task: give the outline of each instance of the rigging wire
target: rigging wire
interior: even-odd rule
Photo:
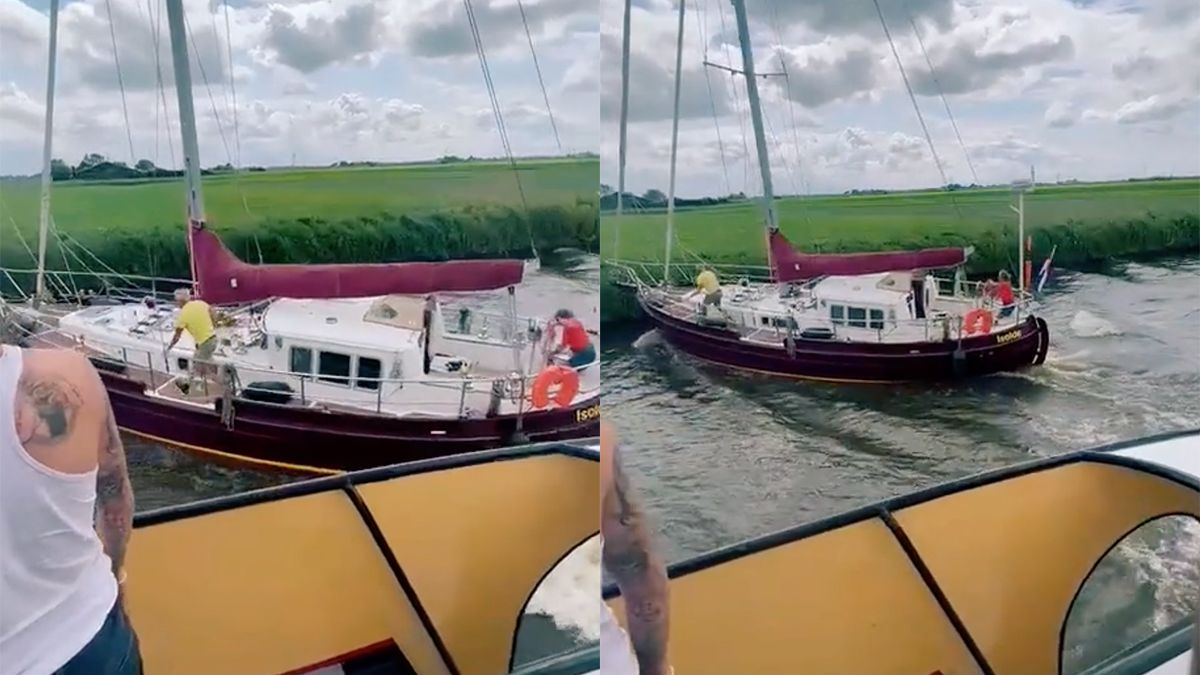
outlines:
[[[801,187],[804,192],[802,196],[809,196],[811,192],[804,168],[804,162],[801,143],[798,132],[795,111],[795,102],[792,95],[792,89],[786,61],[783,57],[783,39],[778,10],[778,4],[772,0],[771,4],[774,29],[776,34],[777,52],[785,84],[785,97],[787,101],[790,124],[793,140],[793,149],[795,157],[796,171],[799,176]],[[808,204],[806,200],[801,200],[802,211],[806,224],[810,223]]]
[[[160,96],[156,100],[156,165],[158,160],[158,117],[159,105],[161,101],[161,110],[166,129],[166,141],[171,159],[172,170],[178,167],[172,140],[169,109],[167,102],[161,62],[161,28],[163,11],[161,7],[150,27],[151,36],[154,46],[156,77],[156,85]],[[151,10],[153,0],[146,0],[148,14],[155,15]]]
[[[463,0],[464,5],[484,80],[488,93],[501,142],[514,176],[521,203],[526,215],[530,246],[535,257],[539,257],[533,237],[532,223],[529,218],[529,208],[518,169],[516,165],[500,105],[487,61],[485,50],[480,33],[477,20],[470,0]]]
[[[105,0],[113,54],[119,87],[130,155],[130,167],[137,163],[137,159],[132,138],[132,132],[129,117],[123,77],[117,47],[111,0]]]
[[[239,169],[242,165],[242,158],[240,140],[240,132],[238,120],[238,107],[235,76],[234,78],[234,70],[230,19],[228,0],[224,0],[224,14],[226,33],[227,58],[229,69],[229,80],[232,97],[232,106],[236,152],[236,165]]]
[[[709,98],[712,117],[716,134],[719,153],[721,160],[726,195],[732,194],[728,168],[720,126],[717,113],[714,93],[712,87],[709,70],[707,66],[702,68]],[[706,0],[696,13],[694,12],[698,26],[698,31],[703,49],[703,60],[708,62],[708,39],[704,29],[707,18]]]
[[[921,112],[905,70],[888,27],[878,0],[873,0],[882,27],[902,77],[906,89],[915,111],[938,170],[944,189],[948,182],[941,160],[937,153],[923,116]],[[961,218],[962,214],[952,192],[950,192],[951,201],[955,210]]]
[[[938,79],[935,68],[926,49],[921,33],[907,5],[901,2],[931,74],[932,79],[945,108],[947,115],[959,144],[962,150],[974,182],[979,185],[979,180],[973,163],[964,143],[954,116]]]
[[[185,27],[207,94],[216,123],[218,132],[225,150],[228,163],[233,166],[234,160],[215,99],[212,93],[211,86],[192,31],[185,12],[184,21]],[[249,215],[253,216],[240,181],[240,174],[235,168],[233,172],[234,183],[241,199],[244,210]]]
[[[517,4],[527,38],[539,84],[541,90],[554,136],[557,148],[560,154],[563,152],[558,130],[552,111],[542,73],[527,20],[526,14],[522,0],[517,0]]]
[[[721,29],[722,44],[726,57],[726,64],[729,69],[735,107],[735,112],[740,126],[743,149],[743,192],[751,192],[749,184],[749,159],[750,155],[747,136],[745,118],[742,107],[742,96],[738,91],[736,75],[729,43],[726,38],[728,31],[723,4],[723,0],[718,0],[718,6]]]

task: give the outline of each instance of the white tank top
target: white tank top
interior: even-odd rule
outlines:
[[[603,675],[637,675],[640,671],[627,635],[616,620],[607,604],[601,599],[600,648],[600,655]],[[603,551],[603,540],[600,547]]]
[[[109,559],[93,526],[97,469],[84,474],[66,474],[42,465],[26,453],[17,436],[14,416],[18,382],[22,369],[22,352],[16,346],[5,345],[0,352],[0,675],[46,675],[62,667],[98,633],[117,598],[117,587]]]

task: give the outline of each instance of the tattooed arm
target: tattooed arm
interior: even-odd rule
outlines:
[[[96,527],[106,552],[112,560],[113,572],[118,575],[124,564],[125,553],[131,530],[134,504],[132,489],[129,480],[124,448],[106,392],[103,401],[107,418],[98,457]]]
[[[97,469],[96,500],[96,528],[106,551],[112,559],[114,572],[120,569],[131,527],[133,499],[126,468],[124,449],[116,427],[107,393],[94,367],[82,354],[66,350],[26,350],[25,365],[18,387],[15,423],[22,446],[35,461],[57,471],[79,475]]]
[[[655,549],[645,516],[630,491],[628,480],[621,463],[620,449],[606,426],[602,429],[602,452],[602,513],[601,530],[604,541],[603,552],[603,565],[613,576],[624,598],[627,626],[632,646],[637,658],[641,675],[664,675],[670,671],[667,661],[667,647],[669,631],[669,607],[666,569]]]

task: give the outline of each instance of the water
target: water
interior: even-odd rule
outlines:
[[[534,595],[519,630],[516,662],[520,664],[533,659],[597,641],[599,632],[596,595],[599,584],[599,549],[597,541],[589,541],[565,558]],[[282,484],[295,478],[270,473],[221,467],[179,451],[169,449],[125,435],[125,441],[137,510],[142,511]],[[548,316],[561,307],[570,308],[588,328],[599,329],[599,265],[597,256],[566,250],[544,258],[542,270],[527,274],[517,296],[518,313],[527,316]],[[508,305],[506,292],[471,298],[471,303],[491,311],[506,312]]]
[[[743,539],[970,474],[1038,457],[1163,431],[1200,427],[1200,261],[1175,260],[1150,264],[1123,264],[1104,274],[1064,273],[1053,281],[1039,311],[1049,323],[1053,338],[1048,360],[1044,367],[962,383],[918,386],[853,386],[783,381],[695,365],[646,328],[622,334],[610,330],[603,354],[604,412],[627,440],[626,462],[658,527],[667,559],[676,560]],[[1126,569],[1156,585],[1147,596],[1110,583],[1110,606],[1118,601],[1158,604],[1142,612],[1143,621],[1164,626],[1189,603],[1187,578],[1195,582],[1196,530],[1174,524],[1167,562],[1153,556],[1150,543],[1124,551]]]

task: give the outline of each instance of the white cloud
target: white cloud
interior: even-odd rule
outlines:
[[[1127,103],[1119,108],[1114,115],[1115,122],[1122,124],[1137,124],[1142,122],[1167,120],[1179,114],[1196,102],[1178,98],[1174,99],[1157,95],[1153,95],[1144,99]]]

